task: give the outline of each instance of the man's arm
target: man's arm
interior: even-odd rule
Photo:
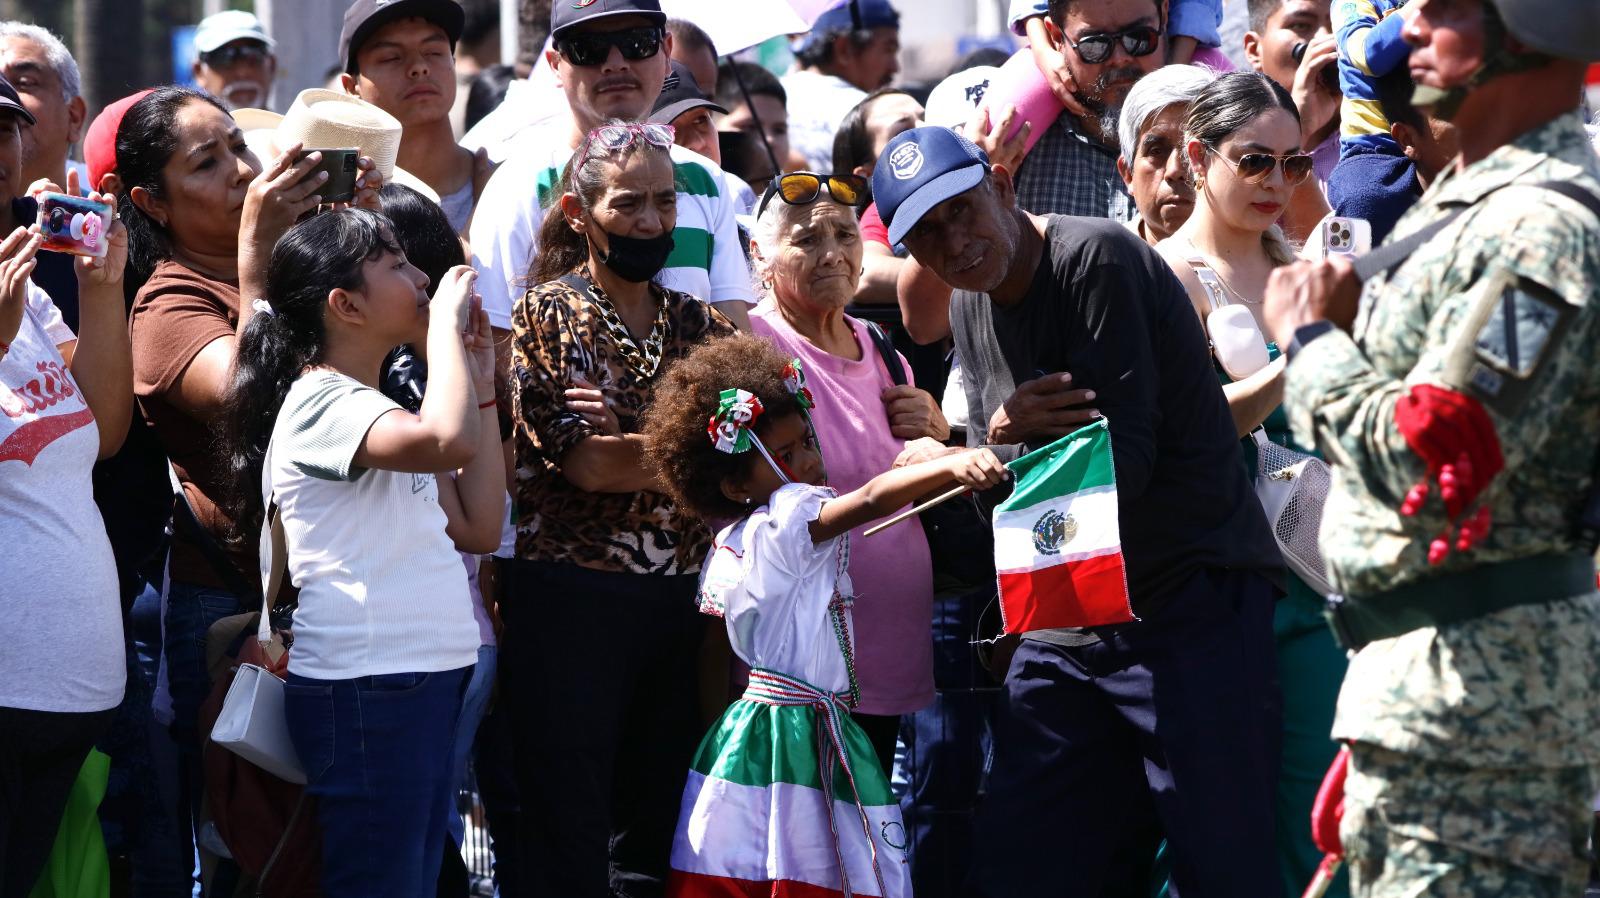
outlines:
[[[749,333],[748,305],[753,297],[752,277],[739,236],[733,202],[733,193],[722,170],[707,162],[700,165],[711,181],[715,195],[710,198],[711,211],[707,224],[711,233],[712,251],[708,272],[710,287],[706,299],[742,332]]]
[[[472,252],[471,264],[480,274],[475,286],[482,298],[483,308],[496,332],[508,332],[511,327],[511,314],[514,301],[523,292],[517,288],[528,272],[536,246],[537,233],[542,217],[537,198],[520,184],[517,174],[525,164],[511,161],[497,169],[490,178],[472,218],[469,228],[469,242]]]

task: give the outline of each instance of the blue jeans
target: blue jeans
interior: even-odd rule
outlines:
[[[931,706],[903,717],[900,732],[901,749],[895,768],[895,783],[909,840],[908,851],[915,894],[924,898],[941,898],[958,894],[969,869],[975,810],[991,752],[990,720],[1001,690],[982,666],[973,645],[983,605],[994,595],[992,586],[978,591],[936,595],[933,611],[935,701]]]
[[[472,756],[479,726],[484,718],[493,690],[497,666],[497,646],[483,645],[478,648],[477,662],[465,687],[454,745],[451,752],[450,767],[452,774],[451,791],[452,797],[459,792],[466,778],[468,760]],[[448,833],[458,848],[464,843],[464,821],[453,801]]]
[[[242,612],[238,596],[222,589],[178,581],[168,583],[167,602],[162,632],[162,648],[172,702],[173,720],[170,729],[172,739],[176,742],[180,774],[179,831],[193,835],[204,791],[201,751],[204,736],[198,730],[199,707],[210,693],[212,686],[206,663],[206,634],[217,621]],[[223,860],[213,877],[211,894],[230,895],[237,872],[231,861]],[[194,881],[200,882],[197,870]]]
[[[290,673],[285,687],[285,712],[291,737],[308,777],[307,791],[317,799],[317,817],[322,833],[322,886],[325,894],[349,898],[430,898],[435,894],[457,779],[450,765],[465,684],[472,668],[431,673],[399,673],[340,680],[318,680]]]

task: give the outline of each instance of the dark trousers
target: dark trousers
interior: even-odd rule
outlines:
[[[608,573],[565,564],[518,561],[511,566],[501,614],[506,627],[500,645],[502,700],[511,711],[521,812],[520,841],[524,895],[546,898],[644,898],[662,895],[686,774],[701,733],[697,708],[697,655],[706,623],[694,605],[697,577]]]
[[[52,851],[68,795],[90,750],[115,716],[115,709],[85,713],[59,713],[0,707],[0,898],[25,898],[32,889]]]
[[[456,781],[451,760],[464,687],[472,671],[471,666],[449,671],[384,674],[337,680],[320,680],[289,673],[284,689],[284,707],[289,733],[308,777],[307,793],[316,799],[316,816],[322,835],[322,885],[325,895],[349,898],[428,898],[435,895],[446,844]]]
[[[1097,645],[1065,647],[1024,638],[1012,661],[995,728],[995,754],[987,798],[979,811],[977,855],[972,880],[978,894],[999,898],[1095,898],[1109,892],[1135,892],[1150,876],[1149,864],[1126,861],[1132,833],[1154,833],[1152,815],[1167,836],[1173,894],[1192,898],[1272,898],[1281,894],[1274,849],[1274,809],[1281,719],[1272,628],[1274,588],[1252,572],[1205,571],[1187,581],[1154,619],[1108,631]]]

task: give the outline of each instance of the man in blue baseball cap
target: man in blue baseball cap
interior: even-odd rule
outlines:
[[[873,175],[874,195],[892,241],[903,242],[917,260],[953,287],[950,316],[969,409],[968,445],[987,446],[1008,462],[1103,416],[1112,434],[1121,543],[1135,622],[1117,626],[1026,632],[1012,659],[996,724],[993,770],[980,816],[972,885],[985,896],[1138,894],[1151,869],[1138,861],[1116,868],[1114,858],[1152,856],[1151,832],[1167,834],[1175,892],[1200,895],[1278,895],[1273,829],[1279,719],[1272,614],[1282,575],[1280,556],[1241,462],[1239,436],[1211,364],[1204,333],[1182,287],[1162,258],[1122,225],[1107,219],[1032,215],[1017,208],[1012,173],[949,129],[924,127],[902,133],[888,144]]]
[[[819,173],[831,173],[833,139],[842,118],[871,92],[888,85],[899,71],[899,14],[887,0],[839,0],[816,20],[811,30],[795,44],[796,67],[781,80],[788,97],[789,121],[792,147],[803,156],[809,169]]]

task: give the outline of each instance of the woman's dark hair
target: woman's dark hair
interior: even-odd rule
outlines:
[[[571,229],[560,208],[560,198],[569,191],[577,196],[584,211],[590,213],[607,187],[606,168],[607,164],[622,165],[634,154],[640,153],[670,160],[669,149],[653,145],[636,134],[631,144],[619,150],[610,151],[586,139],[568,163],[560,179],[550,193],[551,199],[539,233],[538,251],[526,281],[531,286],[558,279],[582,266],[590,258],[587,238]],[[606,121],[605,126],[628,126],[621,119]]]
[[[1186,135],[1211,147],[1218,146],[1235,132],[1268,111],[1279,109],[1289,112],[1298,125],[1300,119],[1299,112],[1289,92],[1266,75],[1254,72],[1233,72],[1218,77],[1200,91],[1191,104],[1184,126]]]
[[[853,172],[855,166],[867,166],[875,163],[873,137],[868,126],[870,109],[882,97],[895,94],[911,96],[907,91],[896,88],[880,88],[867,95],[844,116],[835,135],[832,155],[833,173],[846,174]]]
[[[1237,131],[1265,113],[1277,109],[1287,111],[1299,125],[1300,119],[1298,110],[1288,91],[1266,75],[1254,72],[1232,72],[1216,78],[1197,95],[1191,104],[1184,125],[1186,138],[1198,140],[1207,147],[1216,148]],[[1263,243],[1269,256],[1278,264],[1288,264],[1294,260],[1294,251],[1278,226],[1274,225],[1263,234]]]
[[[506,96],[510,84],[516,77],[514,65],[498,64],[482,69],[471,81],[466,102],[464,122],[466,129],[470,129],[500,105]]]
[[[263,458],[285,395],[304,369],[322,358],[325,339],[324,314],[329,293],[335,289],[355,290],[363,286],[363,264],[385,253],[402,251],[387,220],[378,213],[357,207],[319,214],[292,227],[275,245],[269,264],[266,288],[272,313],[258,312],[251,319],[237,345],[234,373],[224,399],[222,445],[228,478],[230,512],[239,536],[257,532],[262,520],[261,488]]]
[[[765,434],[769,422],[801,411],[800,404],[784,383],[783,370],[790,360],[765,339],[749,335],[736,335],[703,343],[666,370],[654,388],[653,398],[642,416],[641,430],[646,442],[646,463],[656,469],[676,504],[708,521],[740,516],[748,510],[721,493],[723,478],[747,476],[752,464],[765,464],[757,450],[732,455],[718,450],[707,437],[707,423],[718,409],[721,390],[744,389],[759,399],[764,410],[754,425],[757,436]]]
[[[388,183],[381,188],[379,194],[383,214],[393,226],[392,233],[409,261],[430,278],[429,294],[434,291],[451,268],[468,263],[459,237],[439,204],[410,187],[397,183]]]
[[[177,148],[177,119],[182,109],[192,102],[205,102],[226,113],[226,109],[217,99],[203,92],[183,87],[169,86],[157,89],[134,104],[127,110],[117,130],[115,145],[116,169],[122,185],[118,200],[118,212],[129,232],[129,270],[141,281],[160,263],[173,255],[169,230],[141,210],[131,201],[131,192],[136,186],[157,197],[165,193],[164,168]]]

